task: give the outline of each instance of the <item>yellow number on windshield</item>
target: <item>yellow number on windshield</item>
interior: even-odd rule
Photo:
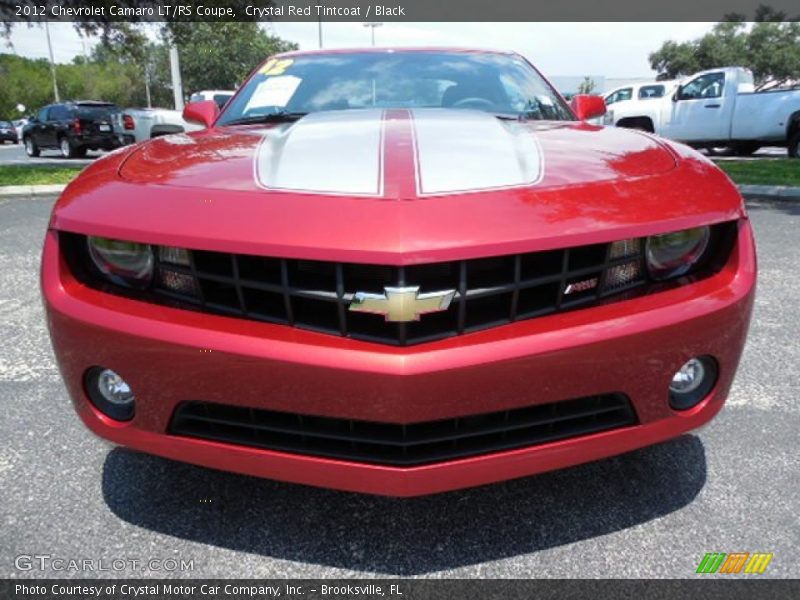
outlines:
[[[271,76],[283,74],[290,65],[293,64],[293,60],[289,59],[270,59],[258,72],[264,75]]]

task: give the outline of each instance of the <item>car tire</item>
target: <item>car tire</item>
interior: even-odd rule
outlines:
[[[791,137],[788,143],[787,148],[787,153],[790,158],[800,158],[800,130]]]
[[[83,158],[86,156],[88,148],[84,146],[82,147],[74,148],[73,152],[73,156],[79,158]]]
[[[75,150],[67,137],[62,137],[59,141],[59,149],[63,158],[68,159],[75,157]]]
[[[24,142],[26,153],[29,157],[38,157],[40,154],[40,150],[36,143],[29,137],[24,138]]]
[[[752,143],[742,142],[744,143],[736,144],[733,148],[733,153],[737,156],[750,156],[760,149],[761,145],[757,143]]]

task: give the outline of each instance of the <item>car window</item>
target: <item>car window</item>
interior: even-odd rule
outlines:
[[[214,94],[213,99],[221,110],[227,102],[234,94]]]
[[[11,122],[7,121],[0,121],[0,128],[12,128],[13,126]]]
[[[41,109],[40,109],[37,114],[37,120],[41,122],[44,122],[48,120],[48,116],[50,107],[45,107]]]
[[[85,104],[77,106],[77,111],[80,118],[93,120],[96,119],[108,119],[111,113],[120,111],[115,105],[111,104]]]
[[[624,88],[611,93],[606,99],[606,105],[612,104],[617,102],[629,100],[632,98],[632,88]]]
[[[725,80],[725,74],[721,72],[703,74],[681,87],[680,91],[679,98],[683,100],[688,99],[694,99],[717,98],[722,96]]]
[[[481,110],[486,112],[522,114],[530,119],[571,120],[573,116],[562,100],[528,63],[518,56],[495,53],[476,53],[415,51],[411,52],[362,52],[308,55],[271,59],[261,67],[234,99],[228,102],[217,124],[224,125],[229,122],[287,111],[308,113],[320,111],[373,108],[446,108]]]
[[[647,99],[660,98],[664,96],[665,92],[665,87],[662,85],[646,85],[648,86],[643,86],[639,89],[638,96],[639,99]]]
[[[67,106],[63,105],[54,105],[50,110],[49,116],[49,120],[54,121],[66,120],[70,118],[71,114],[70,110]]]

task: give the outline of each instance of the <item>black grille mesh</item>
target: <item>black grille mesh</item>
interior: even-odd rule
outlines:
[[[611,297],[617,299],[668,287],[707,276],[723,266],[735,241],[736,221],[713,226],[710,250],[690,276],[664,284],[647,279],[643,255],[644,239],[631,240],[621,255],[612,242],[547,251],[408,266],[395,266],[303,260],[196,250],[188,251],[189,262],[183,266],[161,260],[156,250],[156,274],[149,289],[132,289],[108,280],[93,267],[83,235],[60,233],[65,255],[75,276],[93,287],[147,301],[228,316],[280,324],[372,342],[402,346],[428,342],[579,307],[590,306]],[[423,315],[420,320],[404,323],[386,322],[382,316],[349,311],[356,292],[382,294],[385,287],[419,287],[421,293],[455,290],[454,300],[446,311]],[[176,292],[178,279],[184,282],[181,293]]]
[[[169,430],[171,434],[286,452],[360,462],[408,467],[531,446],[632,425],[637,422],[629,400],[623,394],[607,394],[516,409],[449,419],[403,425],[313,416],[194,401],[180,404],[173,417]]]
[[[632,264],[640,269],[640,254],[613,260],[608,259],[608,243],[563,250],[403,267],[287,259],[198,251],[193,251],[191,267],[182,267],[165,263],[158,265],[161,272],[176,272],[194,278],[200,297],[177,294],[159,285],[155,294],[215,313],[289,325],[336,335],[394,345],[408,345],[449,337],[592,303],[605,295],[619,293],[643,283],[640,276],[628,283],[603,293],[602,279],[606,269],[613,265]],[[382,293],[385,287],[420,286],[420,293],[456,290],[455,298],[447,311],[424,315],[420,320],[406,323],[389,323],[380,315],[358,313],[347,310],[356,292]],[[596,285],[588,291],[564,295],[568,284],[597,278]]]

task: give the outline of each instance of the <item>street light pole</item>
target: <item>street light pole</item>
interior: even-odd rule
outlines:
[[[362,25],[365,27],[369,27],[371,31],[371,44],[374,48],[375,44],[375,28],[382,26],[384,24],[381,22],[367,22]]]
[[[47,43],[48,47],[50,66],[54,92],[55,102],[60,102],[60,97],[57,83],[56,72],[54,61],[52,46],[49,29],[49,25],[48,21],[44,21],[45,25]]]
[[[174,98],[175,110],[182,111],[184,107],[182,83],[180,71],[178,48],[173,41],[170,45],[169,52],[171,76]]]

